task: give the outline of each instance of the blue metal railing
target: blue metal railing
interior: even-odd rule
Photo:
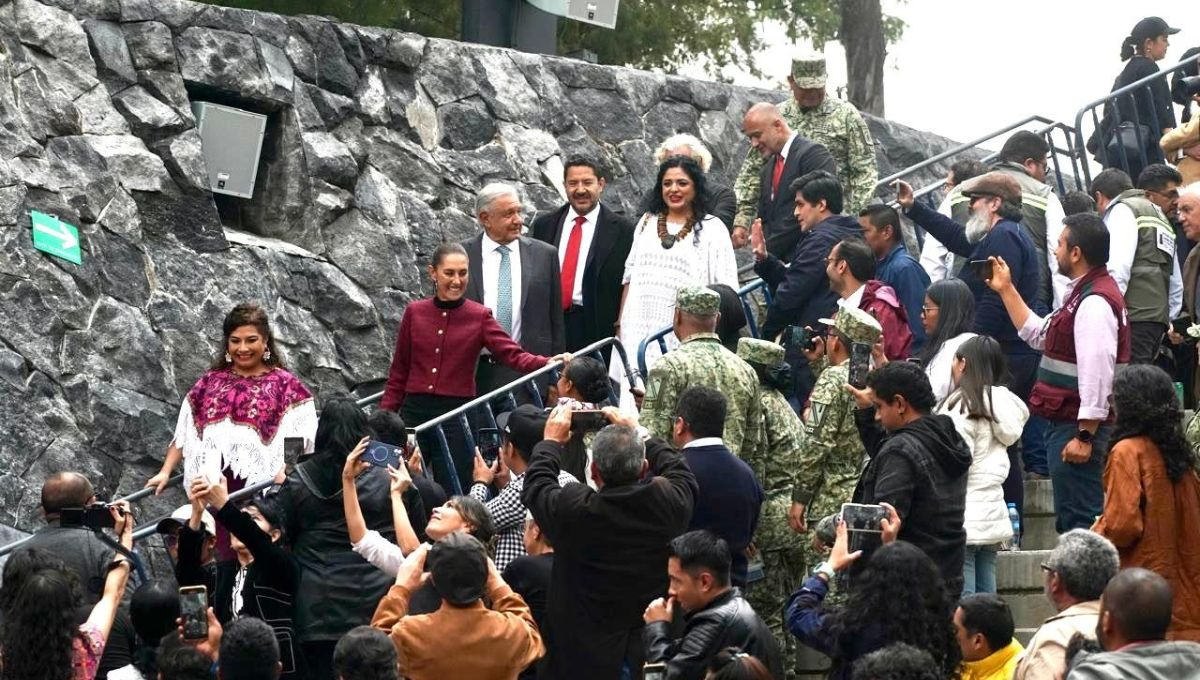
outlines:
[[[764,280],[760,278],[752,281],[740,288],[737,293],[746,316],[751,336],[755,338],[759,338],[759,328],[751,298],[754,293],[761,290],[767,304],[771,302],[772,295]],[[649,375],[646,363],[646,352],[651,343],[656,343],[660,350],[660,355],[668,352],[666,337],[673,333],[673,327],[669,326],[645,337],[639,344],[637,352],[637,359],[639,375],[644,376]]]
[[[1143,169],[1151,159],[1146,150],[1150,139],[1158,139],[1167,121],[1159,121],[1157,107],[1151,104],[1149,108],[1152,120],[1142,121],[1137,100],[1154,102],[1152,86],[1159,80],[1165,81],[1169,75],[1195,63],[1195,56],[1118,89],[1082,107],[1076,114],[1074,121],[1074,131],[1076,150],[1080,157],[1086,157],[1086,140],[1095,139],[1095,159],[1105,168],[1120,168],[1128,173],[1135,159]],[[1138,148],[1137,156],[1132,159],[1122,137],[1131,138]],[[1091,183],[1091,170],[1085,161],[1083,165],[1084,186]],[[1084,121],[1090,118],[1093,135],[1084,135]],[[1108,147],[1110,142],[1114,142],[1115,158]],[[1121,129],[1123,123],[1132,124],[1127,128]],[[1136,183],[1137,177],[1131,177]]]
[[[439,454],[445,459],[452,473],[454,469],[443,427],[448,421],[457,420],[467,435],[467,444],[473,452],[475,441],[467,422],[467,413],[474,409],[481,409],[494,427],[495,419],[490,407],[491,400],[505,396],[512,398],[513,391],[530,387],[534,399],[539,406],[542,400],[534,382],[540,377],[549,374],[556,379],[561,362],[555,362],[497,389],[416,428],[418,435],[432,431],[439,444]],[[580,350],[575,356],[590,355],[602,360],[601,350],[612,345],[623,366],[628,380],[632,381],[635,375],[630,369],[626,351],[616,338],[606,338]],[[236,502],[249,498],[274,484],[274,479],[246,487],[230,495],[229,501]],[[155,534],[158,522],[168,516],[164,515],[142,524],[135,528],[132,539],[136,542]],[[144,488],[118,499],[135,503],[153,494],[153,488]],[[27,537],[0,547],[0,559],[18,549],[28,541]],[[380,392],[357,400],[357,404],[362,408],[376,405],[384,394]],[[182,485],[183,474],[169,478],[166,489]],[[455,474],[451,475],[454,493],[462,493]],[[610,403],[617,403],[617,397],[610,385]]]

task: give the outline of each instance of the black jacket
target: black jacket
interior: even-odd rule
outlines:
[[[708,604],[704,609],[686,614],[684,618],[685,626],[683,635],[677,640],[669,639],[669,622],[655,622],[646,626],[644,632],[647,662],[665,662],[667,666],[666,678],[673,680],[702,680],[705,676],[707,667],[716,654],[728,647],[735,647],[761,661],[775,678],[784,678],[784,672],[780,652],[771,632],[736,588],[732,588]]]
[[[295,632],[299,641],[336,641],[352,628],[369,623],[377,605],[392,584],[392,579],[352,550],[344,513],[340,477],[342,466],[330,453],[320,453],[298,464],[280,490],[278,498],[287,515],[286,533],[301,571],[294,607]],[[371,467],[359,477],[356,484],[367,527],[378,531],[391,541],[395,541],[387,473],[381,468]]]
[[[229,503],[216,512],[215,518],[247,547],[254,559],[247,567],[242,590],[242,607],[240,612],[233,612],[233,593],[240,566],[236,559],[221,562],[216,565],[215,583],[212,587],[209,603],[220,623],[226,624],[236,616],[259,618],[272,627],[279,643],[284,676],[289,676],[299,670],[293,623],[293,599],[300,582],[300,568],[292,554],[269,538],[249,516]],[[180,585],[208,585],[209,573],[201,563],[202,547],[205,536],[204,531],[193,531],[185,525],[180,531],[178,561],[175,567],[176,578]]]
[[[613,336],[620,305],[625,262],[633,243],[634,224],[625,217],[614,212],[601,203],[596,227],[585,265],[582,292],[582,305],[584,309],[584,344],[577,347],[566,347],[566,351],[573,351],[604,338]],[[541,215],[534,219],[531,228],[533,238],[548,244],[557,250],[564,226],[564,221],[570,209],[569,204],[551,213]]]
[[[790,324],[816,327],[819,319],[829,316],[836,308],[837,295],[830,290],[824,263],[834,245],[846,238],[862,238],[862,229],[855,218],[843,215],[834,215],[818,224],[801,238],[795,248],[791,263],[787,267],[775,254],[768,254],[767,258],[755,265],[755,271],[775,290],[760,336],[771,341]]]
[[[546,654],[544,677],[607,680],[620,676],[620,668],[625,659],[640,666],[644,609],[654,598],[667,595],[667,542],[686,531],[698,490],[697,482],[681,455],[659,438],[646,443],[646,456],[654,475],[649,480],[595,491],[583,484],[558,485],[561,445],[548,440],[535,445],[520,498],[556,550],[548,599],[547,618],[554,633]]]
[[[757,215],[763,222],[763,231],[768,252],[778,258],[785,259],[790,257],[801,238],[800,226],[795,216],[795,192],[790,191],[790,185],[796,179],[815,170],[825,170],[836,176],[836,162],[825,146],[797,134],[792,142],[785,160],[777,192],[772,196],[771,188],[776,156],[772,156],[764,160],[760,173],[760,186]]]
[[[962,591],[965,544],[964,515],[967,475],[972,459],[971,451],[956,430],[951,419],[943,415],[927,415],[887,435],[874,421],[874,408],[856,410],[856,424],[870,460],[859,481],[853,497],[856,503],[874,504],[885,502],[895,507],[902,521],[899,538],[920,547],[938,566],[947,584],[947,592],[954,596]]]

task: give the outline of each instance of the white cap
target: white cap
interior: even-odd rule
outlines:
[[[157,524],[156,529],[157,533],[166,534],[171,527],[182,527],[187,525],[192,515],[192,505],[186,504],[173,511],[170,517],[162,520]],[[201,522],[203,528],[208,535],[216,536],[216,523],[214,517],[206,510],[202,513]]]

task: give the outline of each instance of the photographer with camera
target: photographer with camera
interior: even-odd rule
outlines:
[[[1169,158],[1181,154],[1175,164],[1182,177],[1181,184],[1185,186],[1200,180],[1200,115],[1193,115],[1179,126],[1163,135],[1160,141],[1161,148]],[[1200,103],[1200,76],[1191,75],[1177,80],[1175,89],[1178,100],[1189,103],[1193,101]],[[1200,52],[1200,48],[1193,48],[1196,52]],[[1199,63],[1200,56],[1194,55]],[[1197,68],[1193,65],[1193,74]]]
[[[524,404],[512,411],[500,414],[496,419],[502,442],[498,457],[494,465],[488,466],[477,449],[474,460],[473,482],[468,495],[485,504],[493,519],[497,538],[494,557],[496,569],[502,571],[513,560],[526,554],[524,543],[524,525],[527,510],[521,499],[524,478],[534,446],[542,440],[547,417],[544,411],[530,404]],[[557,482],[561,485],[580,482],[567,471],[560,471]],[[498,492],[489,499],[489,487],[494,484]]]
[[[520,498],[555,549],[555,563],[549,592],[547,617],[554,637],[547,641],[546,676],[606,680],[620,676],[623,669],[637,678],[644,654],[642,642],[643,614],[646,604],[667,591],[668,542],[685,531],[698,493],[698,484],[682,456],[661,439],[647,439],[635,420],[613,407],[602,409],[610,425],[599,431],[593,440],[591,469],[599,490],[580,484],[561,486],[558,481],[562,448],[571,437],[572,409],[560,405],[551,411],[544,430],[544,440],[535,446]]]

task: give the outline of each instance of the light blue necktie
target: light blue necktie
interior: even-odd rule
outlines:
[[[502,245],[497,248],[501,258],[499,269],[497,289],[497,302],[496,319],[507,334],[512,335],[512,285],[510,251],[507,246]]]

